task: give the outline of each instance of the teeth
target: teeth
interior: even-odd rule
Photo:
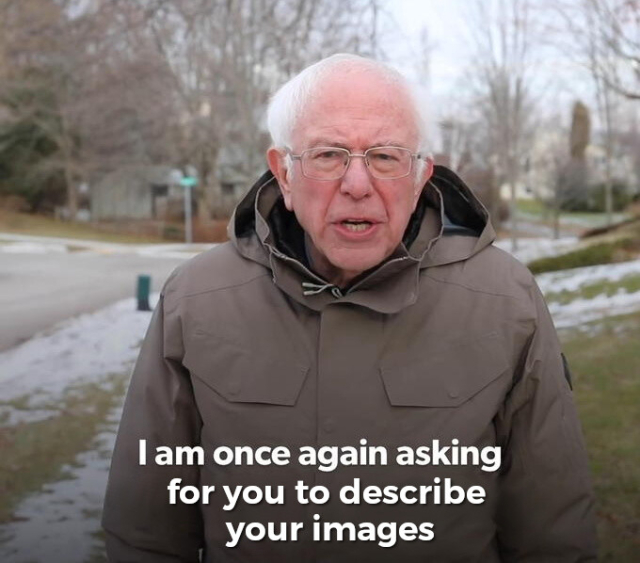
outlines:
[[[348,221],[343,223],[345,227],[349,230],[353,232],[358,232],[366,230],[370,225],[370,223],[368,222],[348,222]]]

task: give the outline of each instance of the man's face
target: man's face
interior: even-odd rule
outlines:
[[[363,158],[353,158],[342,179],[327,181],[303,177],[300,160],[295,160],[291,170],[287,172],[283,153],[271,148],[268,154],[270,168],[278,180],[287,209],[293,211],[307,235],[308,248],[314,270],[336,285],[343,285],[361,273],[379,264],[389,256],[400,243],[410,217],[415,209],[422,187],[431,174],[432,166],[429,162],[418,179],[415,161],[409,176],[391,180],[378,179],[370,175]],[[294,131],[291,150],[296,154],[313,147],[341,147],[359,155],[371,147],[392,145],[407,148],[416,153],[418,132],[413,111],[406,93],[398,87],[385,84],[379,77],[364,73],[352,73],[347,75],[337,74],[327,79],[320,87],[322,93],[305,110]]]

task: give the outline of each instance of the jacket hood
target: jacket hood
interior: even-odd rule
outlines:
[[[402,243],[386,261],[359,276],[348,288],[338,288],[311,271],[305,263],[303,247],[303,232],[294,215],[285,209],[278,184],[271,172],[263,174],[236,207],[228,226],[228,238],[241,255],[270,269],[275,283],[297,300],[314,309],[320,309],[337,299],[356,303],[383,312],[395,312],[416,301],[418,293],[417,287],[420,270],[466,260],[491,244],[495,237],[495,232],[489,221],[488,212],[473,193],[455,173],[445,167],[436,165],[432,176],[423,188],[421,198],[405,232]]]

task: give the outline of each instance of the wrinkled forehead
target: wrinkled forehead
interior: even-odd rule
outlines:
[[[393,135],[385,143],[396,140],[393,144],[404,142],[417,142],[419,134],[417,112],[409,92],[404,84],[367,69],[359,69],[348,71],[337,71],[320,79],[309,96],[309,101],[301,111],[294,126],[292,140],[297,144],[310,136],[334,133],[351,133],[353,127],[361,128],[372,136],[379,130],[382,140],[385,135]]]

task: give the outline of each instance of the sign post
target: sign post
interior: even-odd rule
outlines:
[[[180,180],[180,184],[184,189],[184,198],[185,220],[185,238],[187,243],[193,243],[192,222],[192,188],[198,184],[196,176],[185,176]]]

